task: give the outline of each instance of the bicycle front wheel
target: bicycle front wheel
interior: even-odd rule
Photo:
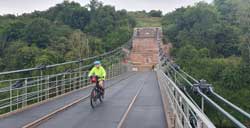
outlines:
[[[95,108],[97,104],[97,92],[95,88],[91,91],[90,99],[90,103],[92,108]]]

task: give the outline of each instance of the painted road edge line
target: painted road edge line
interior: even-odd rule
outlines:
[[[140,88],[137,92],[136,94],[133,98],[129,105],[127,110],[126,111],[123,115],[123,116],[118,125],[117,128],[123,128],[123,125],[128,115],[128,114],[130,111],[132,107],[135,102],[137,97],[140,93],[143,88],[143,84],[144,85],[143,83]]]

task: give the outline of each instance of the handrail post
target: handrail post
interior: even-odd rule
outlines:
[[[88,75],[89,71],[86,71],[85,74],[84,79],[85,77],[84,84],[85,82],[84,86],[87,86],[89,81],[88,79]]]
[[[39,101],[42,101],[43,95],[42,96],[43,88],[43,82],[42,84],[43,78],[43,72],[40,68],[40,79],[39,92]]]
[[[174,76],[174,80],[176,84],[177,82],[177,75],[175,71]]]
[[[69,91],[71,91],[73,87],[71,86],[73,86],[72,83],[72,73],[70,71],[69,75],[70,79],[69,77]]]
[[[19,107],[19,91],[20,91],[17,87],[16,91],[17,89],[17,110]]]
[[[73,90],[76,90],[77,89],[77,85],[78,81],[81,82],[79,81],[80,77],[80,75],[78,78],[78,73],[76,73],[78,72],[74,73],[74,79],[73,86]]]
[[[113,62],[111,65],[111,78],[113,78],[113,71],[114,73],[113,68]]]
[[[10,91],[9,89],[10,93],[10,113],[12,110],[12,81],[10,81]]]
[[[65,87],[66,83],[65,78],[66,77],[64,73],[63,75],[62,82],[63,82],[62,89],[61,93],[64,94],[65,92]]]
[[[58,87],[59,89],[58,80],[58,76],[56,76],[56,86],[55,84],[56,90],[56,96],[58,96],[58,89],[59,91]]]
[[[28,81],[27,83],[28,79],[26,77],[24,86],[25,92],[25,97],[24,106],[22,107],[27,106],[28,94],[28,83],[27,85]]]
[[[36,85],[37,83],[37,102],[41,101],[39,99],[40,95],[39,92],[40,94],[39,90],[40,92],[39,83],[40,77],[38,77],[37,80]]]
[[[82,86],[82,74],[81,69],[82,65],[82,61],[80,61],[79,66],[79,88],[83,87]]]
[[[50,82],[50,76],[48,74],[46,81],[47,81],[45,85],[46,85],[45,89],[46,91],[44,92],[46,92],[45,96],[45,100],[49,98],[49,94],[50,88],[49,86]]]
[[[201,109],[203,113],[204,111],[204,99],[205,98],[201,97]]]
[[[109,65],[108,70],[108,79],[112,78],[111,77],[111,67]]]

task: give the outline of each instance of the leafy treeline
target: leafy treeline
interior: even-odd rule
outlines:
[[[130,12],[132,16],[139,17],[162,17],[163,15],[161,10],[152,10],[148,12],[144,10],[142,11],[136,11]],[[149,25],[148,27],[150,27]]]
[[[163,25],[165,38],[173,44],[174,48],[171,53],[176,59],[175,61],[185,70],[198,79],[205,79],[212,83],[215,88],[215,91],[222,95],[240,107],[250,112],[250,68],[250,19],[249,15],[250,9],[250,5],[249,0],[216,0],[211,5],[203,2],[198,3],[194,6],[190,6],[185,8],[180,8],[173,12],[167,14],[163,17],[162,22]],[[221,126],[226,121],[222,118],[218,118],[213,114],[209,113],[214,120],[217,119],[218,126]]]
[[[45,11],[38,11],[28,14],[24,14],[19,16],[9,15],[0,16],[0,71],[19,69],[31,67],[41,64],[49,64],[62,62],[91,56],[105,52],[115,48],[128,41],[132,32],[132,29],[135,25],[135,20],[130,16],[128,14],[126,10],[122,10],[116,11],[113,6],[105,5],[96,0],[92,0],[88,5],[82,6],[78,3],[65,1]]]
[[[130,16],[134,17],[134,18],[136,21],[136,27],[159,27],[161,26],[161,22],[162,12],[160,11],[152,10],[148,12],[147,13],[144,9],[144,11],[140,11],[130,12],[129,13]]]

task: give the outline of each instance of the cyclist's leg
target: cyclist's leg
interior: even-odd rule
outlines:
[[[105,82],[106,81],[102,80],[102,85],[103,91],[105,88]]]
[[[99,85],[102,89],[103,87],[103,80],[100,80],[99,83]]]
[[[102,94],[104,94],[104,82],[105,81],[101,80],[99,81],[99,85],[102,91]]]

